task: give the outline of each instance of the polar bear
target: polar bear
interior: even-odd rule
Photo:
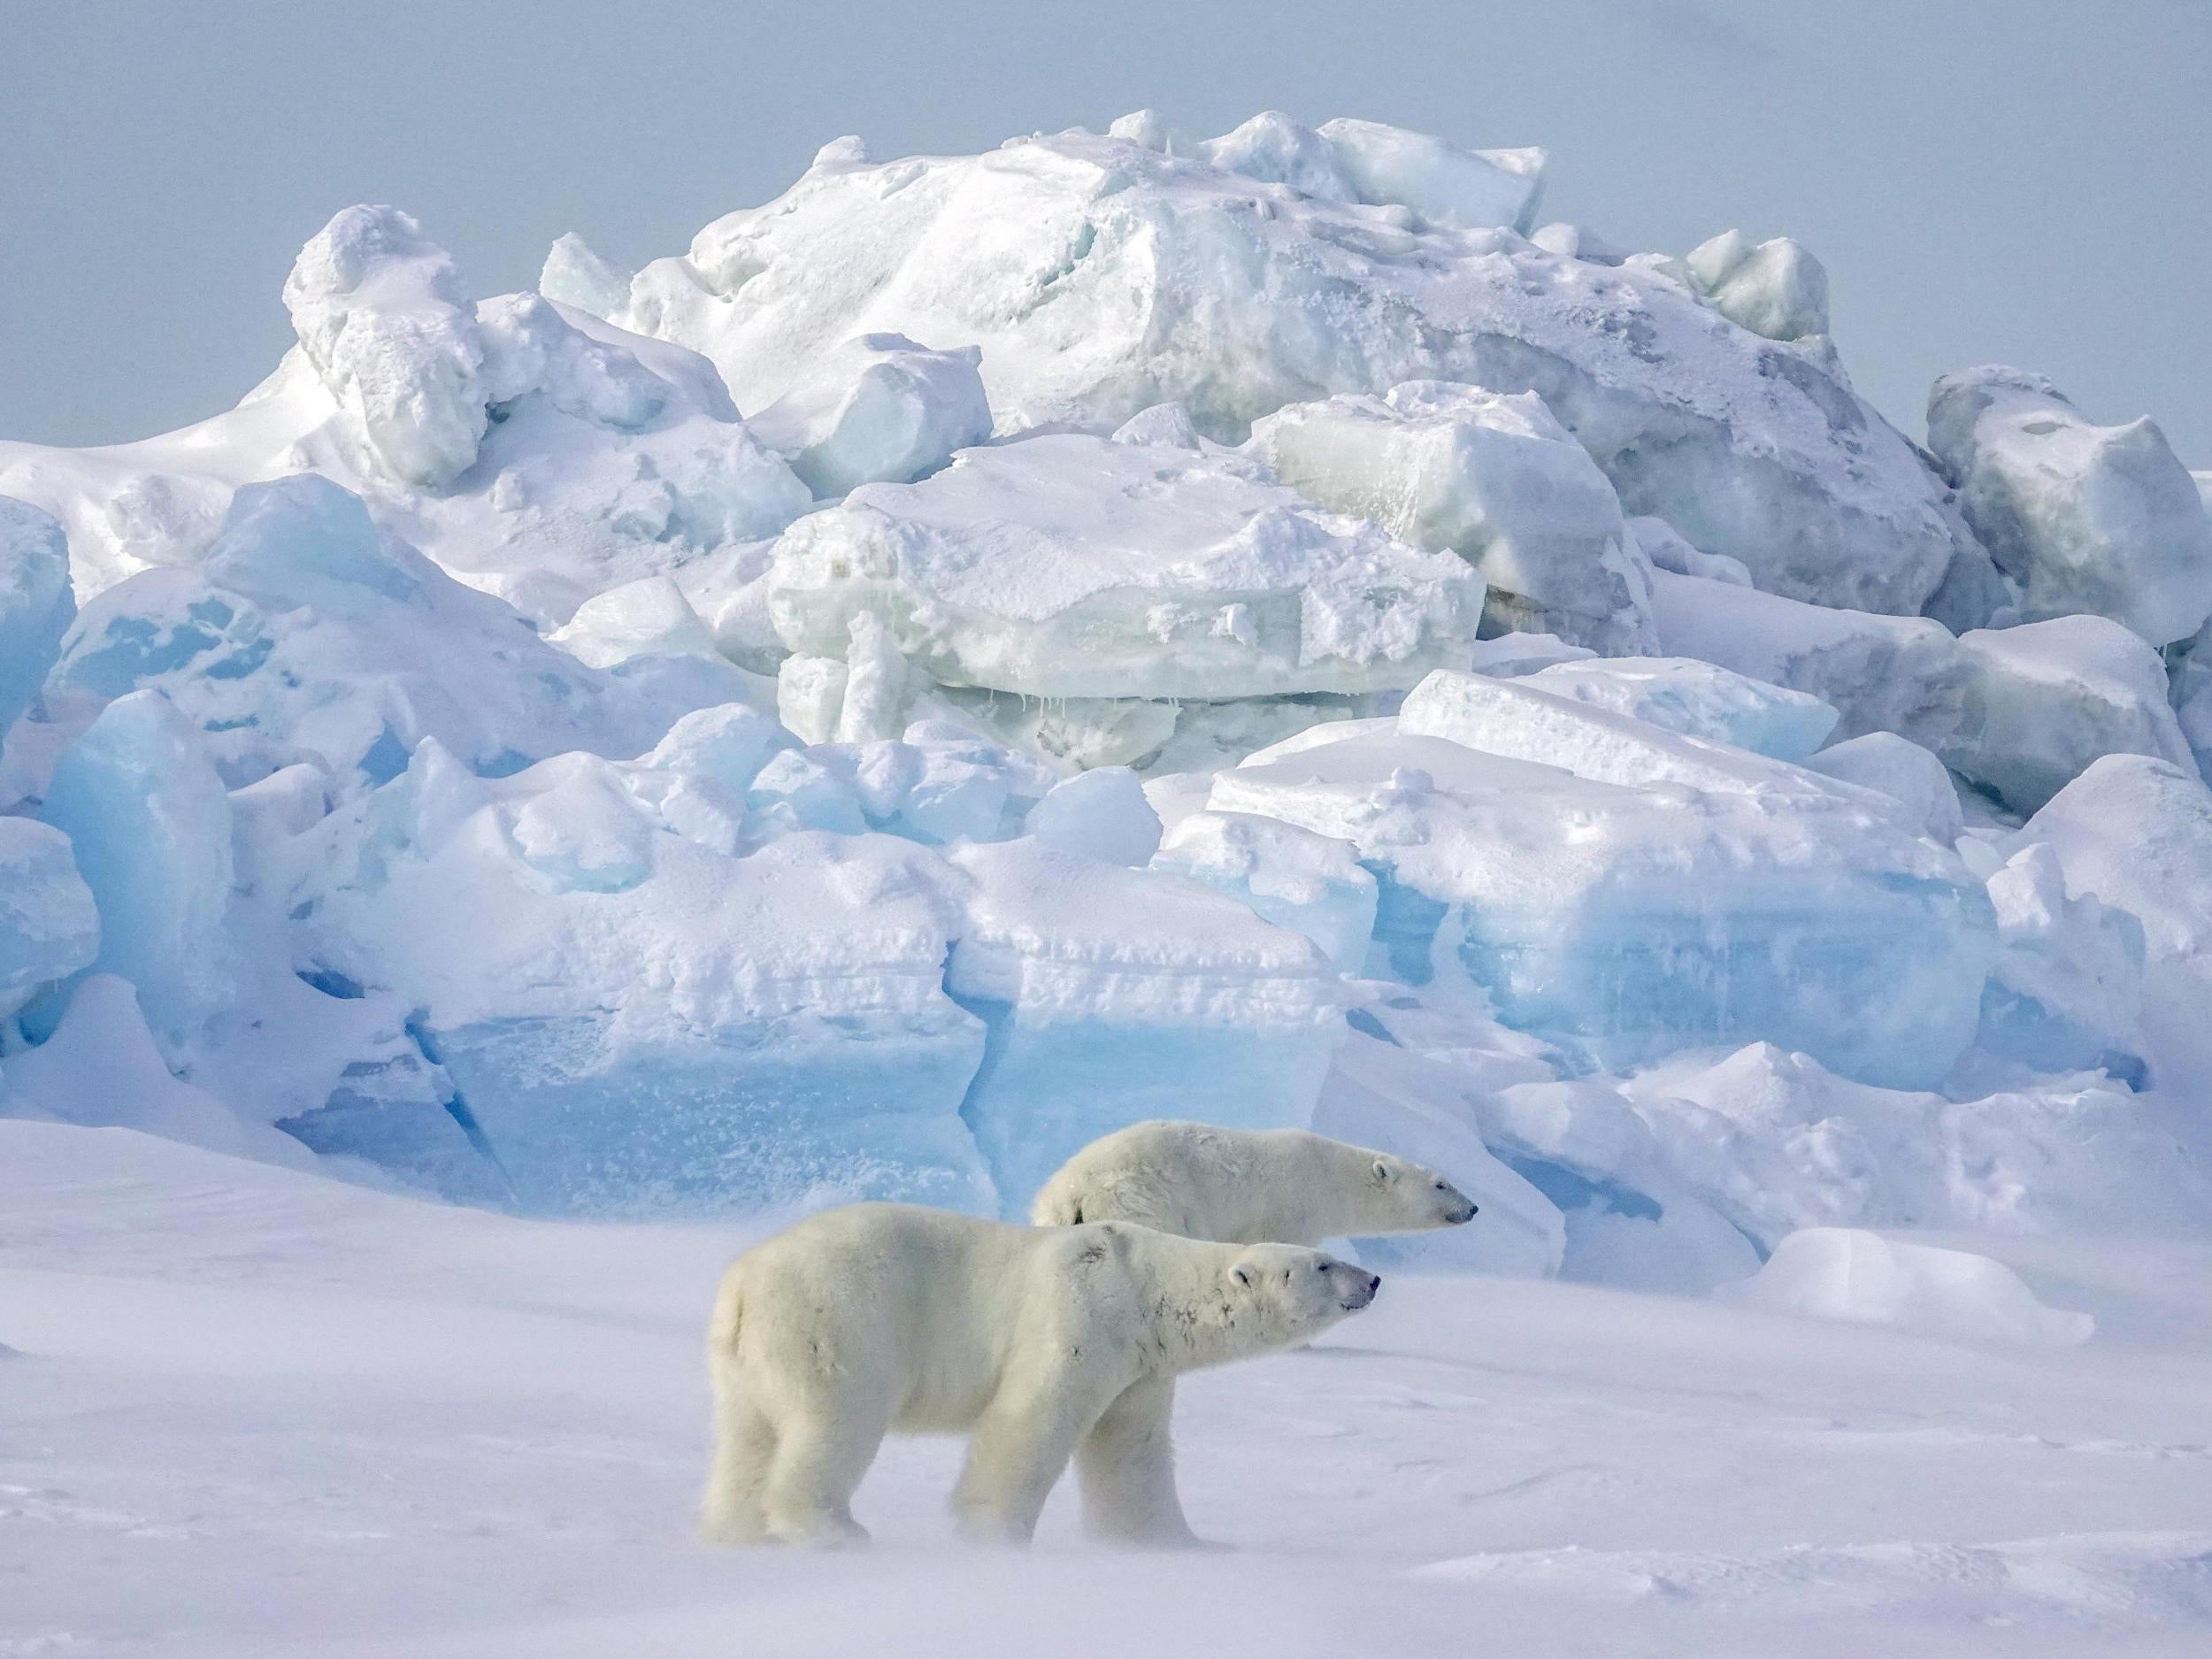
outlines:
[[[1427,1230],[1465,1224],[1479,1207],[1436,1171],[1395,1156],[1297,1129],[1237,1130],[1190,1122],[1155,1120],[1132,1125],[1087,1145],[1046,1182],[1033,1202],[1032,1220],[1042,1227],[1119,1219],[1194,1239],[1234,1243],[1281,1242],[1313,1246],[1325,1239]]]
[[[1169,1431],[1174,1379],[1179,1372],[1303,1343],[1373,1300],[1379,1277],[1313,1250],[1277,1245],[1244,1248],[1192,1240],[1122,1223],[1039,1230],[903,1204],[860,1204],[818,1213],[744,1253],[724,1275],[709,1334],[716,1439],[703,1507],[703,1532],[715,1542],[864,1540],[849,1503],[887,1432],[970,1433],[972,1439],[953,1502],[964,1532],[976,1540],[1026,1542],[1049,1492],[1071,1456],[1079,1463],[1087,1527],[1107,1539],[1155,1545],[1194,1544],[1176,1494]]]

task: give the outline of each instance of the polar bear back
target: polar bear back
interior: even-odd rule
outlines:
[[[1299,1129],[1232,1130],[1197,1123],[1156,1120],[1132,1125],[1085,1147],[1040,1190],[1031,1217],[1040,1226],[1118,1219],[1194,1239],[1244,1244],[1271,1240],[1310,1246],[1340,1233],[1348,1202],[1343,1190],[1358,1180],[1354,1166],[1371,1155]]]
[[[1033,1204],[1032,1221],[1043,1227],[1119,1219],[1190,1238],[1240,1244],[1271,1241],[1311,1247],[1326,1239],[1414,1231],[1460,1225],[1477,1212],[1473,1202],[1432,1170],[1386,1153],[1296,1129],[1242,1130],[1191,1122],[1155,1120],[1129,1126],[1085,1147],[1047,1182]]]

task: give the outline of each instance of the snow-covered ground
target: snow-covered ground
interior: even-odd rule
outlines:
[[[2065,1351],[1980,1345],[1555,1282],[1394,1275],[1375,1307],[1309,1350],[1187,1379],[1178,1416],[1182,1486],[1194,1526],[1227,1549],[1171,1556],[1107,1554],[1080,1540],[1064,1491],[1027,1555],[956,1548],[946,1510],[956,1444],[892,1440],[856,1506],[877,1542],[863,1553],[710,1552],[689,1536],[706,1427],[701,1333],[714,1278],[747,1229],[530,1221],[422,1202],[116,1131],[0,1125],[0,1654],[14,1655],[2116,1655],[2202,1654],[2212,1636],[2212,1250],[2016,1239],[2001,1248],[2046,1301],[2097,1316],[2096,1340]]]

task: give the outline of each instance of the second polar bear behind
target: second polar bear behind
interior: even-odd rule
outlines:
[[[1152,1119],[1109,1134],[1077,1152],[1039,1191],[1030,1212],[1034,1225],[1050,1226],[1111,1220],[1127,1221],[1196,1240],[1240,1244],[1274,1242],[1314,1246],[1327,1239],[1422,1231],[1463,1225],[1478,1213],[1478,1206],[1437,1171],[1394,1156],[1297,1129],[1239,1130],[1192,1122]]]

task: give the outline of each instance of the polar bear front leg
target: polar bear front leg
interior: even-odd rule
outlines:
[[[1079,1443],[1108,1402],[1109,1389],[1071,1371],[1009,1379],[975,1425],[964,1471],[954,1497],[955,1514],[963,1534],[974,1542],[1025,1545],[1031,1540],[1046,1500]]]
[[[1156,1548],[1199,1547],[1202,1543],[1187,1525],[1176,1487],[1171,1432],[1175,1379],[1171,1375],[1147,1378],[1131,1386],[1110,1404],[1082,1441],[1077,1455],[1087,1530],[1100,1539]]]

